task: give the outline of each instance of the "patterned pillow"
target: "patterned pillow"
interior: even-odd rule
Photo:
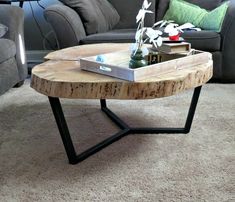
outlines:
[[[1,38],[5,35],[8,30],[8,29],[9,28],[4,25],[0,23],[0,38]]]

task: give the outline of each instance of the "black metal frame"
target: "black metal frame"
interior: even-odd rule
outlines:
[[[69,164],[76,164],[82,161],[111,144],[125,136],[132,134],[148,134],[171,133],[185,133],[183,134],[189,133],[195,112],[199,96],[200,96],[201,86],[194,88],[194,91],[190,107],[188,113],[185,125],[183,128],[143,128],[133,127],[135,128],[129,126],[110,110],[107,107],[105,99],[100,99],[101,109],[121,130],[119,132],[97,144],[83,152],[78,155],[76,153],[69,131],[64,115],[60,102],[59,98],[55,97],[48,97],[59,131],[69,160]]]

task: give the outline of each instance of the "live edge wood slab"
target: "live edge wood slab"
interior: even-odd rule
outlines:
[[[203,85],[212,77],[213,69],[213,64],[212,60],[204,64],[193,66],[191,68],[183,69],[157,76],[152,77],[138,82],[130,82],[99,74],[94,73],[81,70],[80,67],[79,58],[105,53],[122,50],[127,50],[130,46],[130,44],[94,44],[92,45],[86,45],[68,48],[48,54],[45,58],[47,61],[33,68],[32,73],[31,87],[37,91],[47,96],[53,97],[79,99],[148,99],[169,96],[176,94],[185,90],[197,87]]]

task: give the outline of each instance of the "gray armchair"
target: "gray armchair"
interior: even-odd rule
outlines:
[[[18,7],[10,5],[0,5],[0,23],[8,27],[8,31],[0,40],[0,95],[7,91],[9,89],[14,86],[21,86],[23,83],[27,75],[27,66],[25,54],[24,35],[24,13],[22,9]]]

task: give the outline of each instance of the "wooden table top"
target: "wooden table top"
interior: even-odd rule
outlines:
[[[97,44],[78,46],[60,50],[48,54],[45,58],[47,61],[33,68],[32,72],[31,87],[37,91],[47,96],[64,98],[83,99],[147,99],[163,97],[173,95],[188,89],[203,85],[212,77],[213,69],[213,62],[211,61],[205,64],[194,66],[190,68],[179,70],[153,77],[137,82],[131,82],[103,75],[85,71],[80,69],[79,58],[116,51],[129,49],[130,44],[114,44]]]

